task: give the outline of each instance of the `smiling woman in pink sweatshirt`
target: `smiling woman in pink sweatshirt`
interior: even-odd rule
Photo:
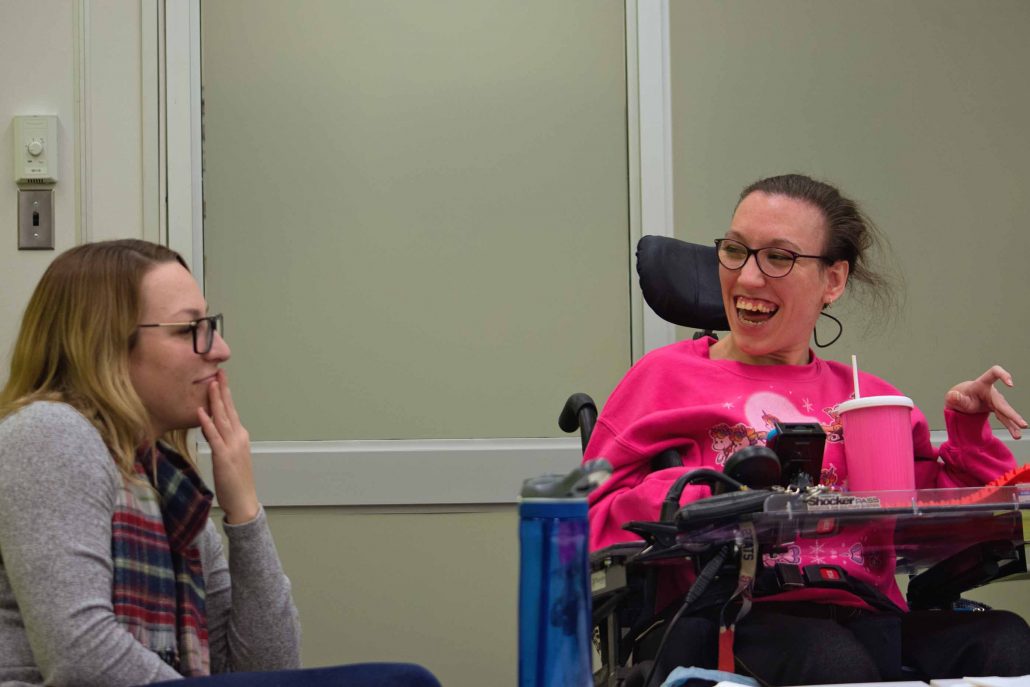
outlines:
[[[820,483],[841,486],[848,484],[837,407],[854,393],[850,367],[818,358],[808,346],[819,316],[855,282],[890,302],[885,280],[867,266],[868,252],[878,236],[856,204],[827,183],[794,174],[763,179],[744,189],[725,236],[716,241],[722,296],[731,331],[723,338],[679,342],[648,354],[627,373],[602,410],[584,459],[604,457],[614,466],[613,476],[591,495],[590,521],[593,550],[635,537],[621,528],[629,520],[656,520],[668,488],[683,472],[700,467],[719,469],[733,452],[747,445],[762,444],[773,422],[819,422],[828,433]],[[760,598],[737,626],[734,647],[736,670],[771,685],[902,680],[901,665],[913,668],[925,679],[983,675],[1019,675],[1030,673],[1030,628],[1012,613],[908,612],[893,575],[894,562],[881,555],[883,529],[867,529],[799,542],[763,562],[803,565],[832,561],[886,602],[877,608],[849,590],[809,588]],[[956,385],[946,394],[944,414],[949,439],[937,447],[931,445],[928,421],[917,407],[911,415],[918,488],[980,486],[1016,466],[1011,452],[992,433],[987,419],[992,412],[1017,439],[1027,424],[994,387],[995,382],[1013,383],[1005,369],[995,366],[976,379]],[[672,642],[656,672],[663,675],[677,665],[715,666],[716,609],[682,621],[673,634],[701,639]],[[870,374],[859,376],[863,395],[898,395],[898,389]],[[670,448],[678,451],[684,466],[650,472],[650,458]],[[681,504],[708,495],[708,487],[692,486],[685,490]],[[644,657],[665,630],[663,626],[638,643]],[[673,598],[684,591],[685,580],[670,579],[663,596]]]

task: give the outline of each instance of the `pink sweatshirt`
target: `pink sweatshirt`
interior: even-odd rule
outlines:
[[[847,488],[847,473],[843,458],[842,433],[835,407],[852,396],[852,370],[847,365],[814,357],[808,365],[759,366],[708,357],[713,338],[675,343],[650,353],[633,366],[612,393],[599,418],[584,458],[606,457],[614,468],[612,476],[591,495],[589,511],[591,550],[637,538],[620,527],[630,520],[658,520],[660,503],[675,479],[688,470],[703,467],[719,469],[730,455],[747,445],[762,444],[774,422],[819,422],[827,435],[820,483]],[[917,488],[982,486],[1017,465],[1009,449],[991,433],[987,414],[970,415],[944,410],[948,440],[936,448],[931,444],[928,422],[918,407],[911,413]],[[882,528],[850,529],[835,536],[797,541],[784,553],[763,557],[767,566],[781,560],[799,565],[830,564],[842,566],[850,575],[874,585],[902,608],[906,606],[894,578],[894,562],[872,553],[883,536]],[[767,598],[779,600],[807,600],[867,607],[858,597],[840,590],[804,589]],[[649,472],[650,458],[669,448],[678,449],[685,467]],[[895,395],[901,392],[873,375],[859,373],[863,395]],[[687,486],[681,504],[708,495],[707,486]]]

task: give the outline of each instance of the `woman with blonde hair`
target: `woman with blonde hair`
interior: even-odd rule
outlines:
[[[134,239],[80,245],[55,258],[30,298],[12,354],[9,378],[0,393],[0,685],[136,685],[192,677],[207,683],[210,673],[277,671],[274,684],[334,684],[344,673],[292,673],[300,664],[298,616],[253,481],[248,433],[237,414],[222,365],[231,354],[222,336],[222,315],[210,315],[202,294],[181,256],[162,246]],[[200,478],[186,444],[186,431],[199,425],[211,448],[213,478],[230,554],[228,563],[209,513],[213,497]],[[237,675],[234,684],[265,685],[261,677]],[[405,684],[437,684],[409,679]]]

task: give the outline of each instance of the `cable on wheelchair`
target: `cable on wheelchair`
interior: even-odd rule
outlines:
[[[725,544],[704,567],[686,596],[684,602],[669,622],[660,642],[651,667],[644,682],[644,687],[649,687],[660,659],[673,629],[678,621],[708,587],[715,578],[723,564],[733,548],[733,544]]]
[[[667,491],[666,497],[661,506],[660,521],[671,521],[680,507],[679,501],[685,487],[689,484],[704,482],[712,489],[712,494],[716,493],[716,484],[729,487],[731,492],[746,489],[744,485],[721,472],[708,468],[698,468],[680,476]]]

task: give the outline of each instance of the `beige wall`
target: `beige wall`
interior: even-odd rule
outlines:
[[[1030,92],[1025,86],[1025,65],[1030,64],[1030,4],[1017,0],[982,3],[969,0],[874,0],[858,3],[848,0],[693,0],[670,3],[676,232],[679,238],[704,243],[724,234],[740,189],[762,176],[801,171],[833,182],[857,199],[893,244],[893,255],[906,282],[900,320],[893,322],[846,297],[833,312],[845,322],[844,337],[820,355],[846,361],[856,352],[863,368],[886,378],[913,397],[935,429],[943,429],[943,395],[949,387],[1000,362],[1014,375],[1017,388],[1003,391],[1025,417],[1030,410],[1030,361],[1027,357],[1030,279],[1024,262],[1030,253],[1030,135]],[[968,596],[1030,616],[1030,588],[1023,581],[991,586]]]
[[[693,0],[671,3],[675,207],[678,236],[708,243],[725,232],[739,189],[762,176],[799,171],[826,178],[857,199],[893,244],[893,254],[907,283],[905,308],[895,324],[846,296],[833,311],[844,321],[844,336],[824,354],[846,362],[854,352],[863,368],[885,377],[916,400],[935,429],[943,429],[943,397],[948,388],[1000,362],[1015,376],[1016,388],[1004,392],[1024,414],[1030,411],[1030,365],[1027,357],[1030,279],[1024,262],[1030,251],[1030,135],[1030,91],[1026,87],[1025,65],[1030,64],[1030,4],[1021,0],[978,2],[971,0],[775,0]],[[820,331],[836,332],[825,320]]]
[[[0,64],[6,65],[0,77],[0,371],[0,379],[6,379],[10,350],[25,305],[34,286],[54,255],[84,240],[132,237],[158,238],[143,230],[143,156],[140,19],[142,2],[135,0],[5,0],[0,7]],[[16,230],[17,188],[12,179],[13,133],[11,117],[28,114],[58,115],[59,181],[55,187],[55,251],[18,251]],[[157,90],[152,79],[147,87]]]
[[[582,390],[603,399],[631,363],[629,328],[629,190],[624,6],[619,0],[378,2],[220,0],[202,3],[206,294],[214,309],[226,311],[236,395],[256,440],[431,439],[561,436],[556,417],[567,395]]]
[[[517,636],[518,517],[514,505],[479,509],[458,508],[427,513],[404,508],[389,512],[349,508],[271,509],[270,520],[286,571],[291,578],[303,628],[303,658],[305,665],[327,665],[345,662],[404,660],[424,664],[448,687],[477,687],[481,685],[512,685],[516,682]]]
[[[567,394],[582,389],[602,399],[631,363],[629,328],[629,201],[624,7],[621,2],[481,2],[231,2],[202,3],[205,116],[206,286],[211,306],[227,313],[235,396],[255,440],[472,439],[554,437],[558,412]],[[517,521],[513,505],[448,513],[435,509],[273,508],[272,523],[303,614],[305,662],[311,664],[381,659],[422,661],[448,685],[514,684],[516,677]],[[324,482],[347,474],[357,484],[401,482],[432,493],[434,485],[399,469],[358,470],[342,456]],[[481,485],[489,468],[476,465],[453,481]],[[509,503],[521,485],[513,479],[501,489]],[[286,464],[312,460],[300,454]]]
[[[0,77],[0,366],[0,379],[6,379],[10,352],[24,306],[35,284],[55,253],[51,251],[17,251],[17,188],[13,181],[13,115],[52,114],[59,117],[59,182],[55,189],[55,243],[57,252],[75,245],[77,226],[77,182],[76,147],[78,139],[76,100],[75,59],[76,32],[73,0],[50,0],[43,2],[5,2],[0,8],[0,64],[5,65]],[[29,26],[45,27],[46,47],[41,46],[40,34],[24,30]]]

